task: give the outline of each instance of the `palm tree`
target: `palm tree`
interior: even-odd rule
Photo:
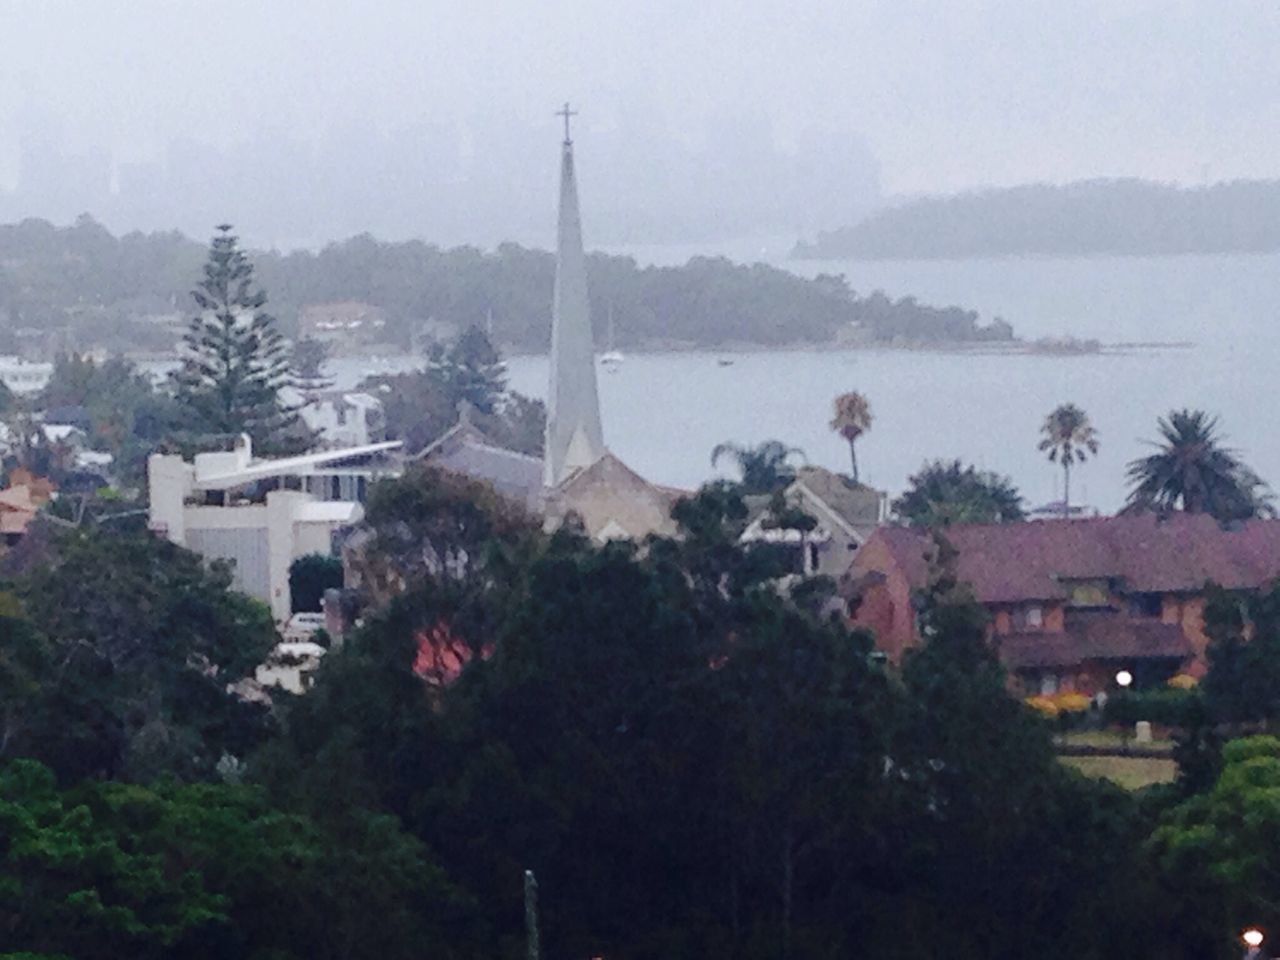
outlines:
[[[873,419],[869,403],[865,396],[855,390],[837,396],[834,401],[834,415],[830,423],[831,429],[841,435],[849,444],[851,460],[851,477],[855,483],[859,483],[859,475],[855,444],[858,438],[870,429]]]
[[[1161,441],[1155,444],[1158,451],[1128,464],[1128,477],[1132,486],[1125,508],[1126,512],[1149,510],[1167,511],[1179,509],[1189,513],[1208,513],[1223,522],[1275,514],[1270,490],[1255,472],[1240,461],[1235,451],[1221,445],[1222,437],[1217,433],[1218,420],[1202,411],[1182,409],[1157,420]]]
[[[1097,434],[1085,412],[1074,404],[1068,403],[1056,407],[1046,418],[1041,429],[1043,437],[1038,446],[1039,451],[1048,451],[1048,461],[1061,463],[1064,474],[1063,503],[1063,517],[1070,518],[1070,473],[1073,463],[1083,463],[1091,455],[1096,455],[1099,448]]]
[[[805,456],[799,448],[789,447],[777,440],[768,440],[756,446],[746,446],[730,442],[720,443],[711,452],[711,463],[714,468],[723,456],[730,456],[738,467],[744,492],[758,494],[771,493],[788,485],[795,477],[795,470],[789,461],[792,455]]]

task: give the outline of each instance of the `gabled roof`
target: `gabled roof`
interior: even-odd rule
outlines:
[[[543,465],[541,459],[495,445],[464,417],[457,424],[419,452],[415,458],[446,470],[489,483],[502,495],[532,506],[539,500],[542,491]]]
[[[819,501],[829,509],[851,531],[865,535],[880,522],[883,493],[825,468],[814,466],[803,466],[797,472],[797,476],[789,490]]]
[[[1052,520],[984,525],[953,525],[940,532],[958,550],[957,577],[971,585],[979,602],[989,603],[1066,598],[1070,581],[1101,579],[1118,580],[1122,589],[1135,592],[1195,592],[1211,581],[1229,588],[1256,587],[1280,575],[1280,520],[1253,520],[1226,528],[1209,516],[1176,513],[1162,519],[1152,514],[1068,520]],[[872,540],[882,540],[913,587],[924,586],[928,576],[927,554],[934,550],[928,531],[902,527],[881,527]]]

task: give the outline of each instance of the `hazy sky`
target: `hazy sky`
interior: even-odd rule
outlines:
[[[747,121],[768,131],[782,154],[815,143],[815,133],[862,137],[880,163],[880,184],[888,194],[1104,175],[1140,175],[1176,181],[1280,175],[1280,4],[1272,0],[796,0],[642,0],[630,4],[581,0],[368,0],[348,3],[319,0],[0,0],[0,185],[17,178],[20,138],[35,131],[72,150],[106,149],[117,163],[158,158],[177,137],[229,147],[247,142],[321,144],[334,130],[395,130],[439,123],[465,130],[508,125],[510,151],[540,133],[554,138],[552,111],[566,96],[581,105],[584,136],[620,127],[678,139],[697,152],[719,127]]]

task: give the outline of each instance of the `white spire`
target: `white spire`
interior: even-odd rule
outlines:
[[[565,118],[565,138],[562,148],[557,254],[544,467],[544,484],[549,487],[559,486],[573,471],[595,464],[606,452],[602,432],[585,266],[569,119],[573,114],[567,103],[559,115]]]

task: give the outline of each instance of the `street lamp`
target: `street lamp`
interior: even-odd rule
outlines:
[[[1255,950],[1260,947],[1265,938],[1264,933],[1256,927],[1252,927],[1245,930],[1241,936],[1242,941],[1250,948]]]
[[[1123,689],[1128,689],[1133,683],[1133,676],[1130,671],[1121,669],[1115,676],[1115,682]]]

